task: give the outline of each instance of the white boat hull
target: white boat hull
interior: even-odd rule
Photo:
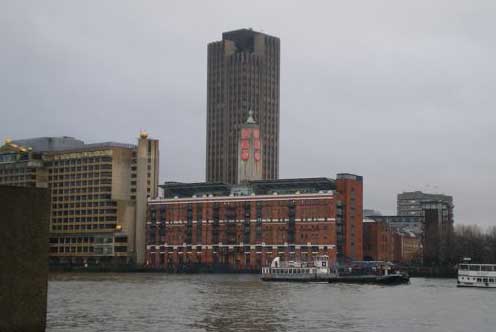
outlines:
[[[480,282],[461,282],[459,281],[457,285],[457,287],[465,287],[484,288],[496,288],[496,283],[492,283],[486,282],[488,283]]]
[[[465,263],[459,264],[458,273],[457,286],[460,287],[491,288],[496,288],[496,264],[472,264]]]

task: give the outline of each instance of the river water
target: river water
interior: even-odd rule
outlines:
[[[433,331],[492,331],[496,331],[496,290],[456,288],[456,279],[431,279],[413,278],[409,285],[389,286],[334,284],[318,283],[269,283],[260,281],[258,275],[230,275],[208,274],[191,275],[157,274],[86,274],[53,274],[49,280],[47,331],[212,331]]]

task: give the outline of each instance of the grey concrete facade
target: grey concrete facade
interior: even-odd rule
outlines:
[[[423,207],[424,202],[430,202],[434,201],[447,203],[450,207],[451,210],[453,210],[453,197],[448,195],[424,193],[420,191],[416,191],[412,192],[404,192],[397,195],[397,215],[406,216],[424,216]]]
[[[138,140],[138,145],[110,142],[77,145],[73,148],[59,149],[81,141],[66,137],[38,138],[12,141],[8,139],[0,149],[0,185],[49,188],[51,193],[49,251],[50,265],[56,268],[60,266],[93,266],[102,267],[109,266],[142,264],[144,260],[144,233],[147,199],[156,197],[159,172],[159,141],[148,138],[148,133],[142,131]],[[49,142],[57,142],[57,146],[45,151]],[[35,147],[19,145],[19,142],[33,143]]]

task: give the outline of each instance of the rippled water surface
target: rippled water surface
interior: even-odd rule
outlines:
[[[472,289],[460,289],[455,286],[456,281],[452,279],[412,279],[411,284],[398,286],[355,285],[316,283],[267,283],[260,281],[256,275],[181,275],[156,274],[62,274],[51,276],[49,283],[47,331],[259,331],[484,331],[496,331],[496,290]]]

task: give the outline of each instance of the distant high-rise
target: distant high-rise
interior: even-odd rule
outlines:
[[[243,29],[224,33],[221,41],[211,42],[208,47],[207,96],[207,137],[206,178],[208,182],[222,182],[233,184],[238,183],[238,141],[241,126],[245,121],[251,108],[254,112],[254,117],[260,126],[263,145],[261,150],[263,163],[262,175],[263,179],[277,179],[279,168],[279,110],[280,42],[279,38],[268,35],[248,29]]]
[[[424,216],[424,204],[430,202],[443,202],[447,204],[449,211],[450,209],[449,213],[452,217],[453,211],[453,197],[448,195],[424,193],[420,191],[416,191],[412,192],[404,192],[397,195],[397,214],[400,216]]]
[[[423,219],[423,264],[428,265],[434,265],[450,263],[450,249],[453,243],[453,229],[454,217],[453,210],[454,208],[452,196],[437,194],[430,194],[417,191],[413,192],[405,192],[397,195],[397,211],[399,215],[408,216],[421,216]]]

